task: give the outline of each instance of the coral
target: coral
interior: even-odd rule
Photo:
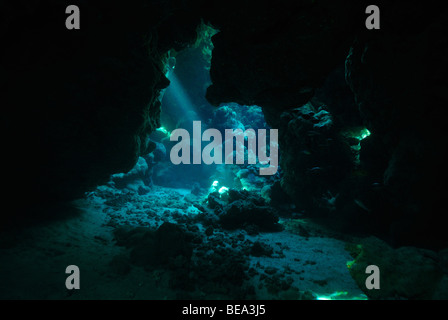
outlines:
[[[250,192],[246,190],[239,191],[234,189],[229,189],[228,194],[228,198],[224,201],[220,198],[220,194],[217,192],[209,194],[208,199],[208,206],[215,211],[219,218],[219,222],[224,228],[229,229],[246,228],[244,229],[253,230],[254,226],[258,227],[261,231],[278,231],[282,229],[280,224],[278,223],[279,219],[278,214],[275,209],[266,205],[265,200],[254,192]]]

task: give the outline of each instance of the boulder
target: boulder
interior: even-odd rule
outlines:
[[[383,241],[374,237],[370,237],[362,240],[355,255],[355,259],[348,263],[350,273],[357,283],[361,290],[371,299],[432,299],[437,290],[439,297],[442,293],[440,287],[443,275],[443,271],[440,265],[440,259],[435,251],[413,247],[402,247],[395,249],[391,247]],[[380,289],[367,289],[365,283],[368,276],[365,269],[370,265],[377,265],[380,271]]]

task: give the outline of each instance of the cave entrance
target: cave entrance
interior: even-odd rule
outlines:
[[[156,145],[156,149],[146,158],[152,167],[150,181],[151,185],[161,186],[198,193],[203,192],[206,196],[211,192],[217,192],[223,195],[230,189],[253,191],[265,194],[267,190],[279,177],[279,169],[271,175],[260,175],[260,168],[265,168],[266,164],[258,151],[255,164],[249,161],[250,144],[248,136],[244,136],[244,163],[234,164],[225,164],[226,160],[221,164],[192,164],[173,164],[170,158],[170,151],[179,142],[170,140],[171,133],[177,129],[184,129],[189,132],[192,139],[195,129],[193,125],[194,120],[201,123],[201,135],[208,129],[214,129],[220,131],[222,138],[222,150],[226,150],[226,129],[239,130],[245,133],[249,130],[266,132],[266,136],[263,142],[266,150],[270,151],[271,139],[271,131],[266,122],[260,106],[243,106],[236,103],[230,103],[222,104],[218,107],[213,106],[205,99],[207,87],[211,84],[210,69],[213,45],[210,38],[219,31],[202,24],[199,29],[197,42],[192,46],[179,52],[170,52],[166,60],[166,75],[171,84],[161,93],[162,110],[161,115],[161,127],[151,134],[150,138]],[[237,147],[238,137],[233,138],[234,159],[233,163],[237,163]],[[200,153],[207,146],[208,142],[202,142]],[[259,147],[261,142],[259,138],[257,142]],[[193,150],[196,147],[192,141]],[[266,156],[271,152],[266,151]],[[214,142],[213,137],[209,141]],[[278,169],[278,160],[276,165]]]

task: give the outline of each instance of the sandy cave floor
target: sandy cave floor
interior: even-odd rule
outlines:
[[[308,231],[304,234],[285,226],[284,231],[251,235],[242,230],[215,229],[212,235],[204,235],[206,227],[192,218],[200,213],[193,203],[189,190],[155,187],[149,195],[132,194],[132,201],[110,202],[101,196],[103,190],[89,194],[85,198],[75,201],[76,212],[61,219],[25,228],[18,234],[3,236],[0,248],[0,299],[176,299],[189,297],[170,286],[172,271],[161,268],[149,269],[130,264],[111,264],[115,257],[129,257],[129,248],[117,245],[114,232],[117,228],[125,226],[133,227],[156,228],[165,222],[196,225],[195,230],[202,235],[204,250],[213,251],[215,247],[228,247],[244,252],[243,247],[258,242],[273,249],[270,254],[258,256],[244,253],[247,265],[245,285],[254,288],[251,297],[257,299],[311,299],[322,298],[339,292],[341,298],[366,298],[349,274],[346,264],[352,258],[345,249],[345,241],[325,234],[325,230],[320,230],[305,219],[296,219],[292,221]],[[67,290],[65,286],[66,277],[65,270],[68,265],[77,265],[80,270],[80,290]],[[217,289],[216,294],[197,287],[191,297],[198,299],[233,299],[232,293]],[[279,221],[286,226],[290,226],[288,218],[283,218]]]

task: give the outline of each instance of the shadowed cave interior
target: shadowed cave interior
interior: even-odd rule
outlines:
[[[181,1],[77,1],[81,14],[81,30],[65,29],[67,0],[23,3],[1,2],[1,73],[4,143],[5,202],[0,229],[0,299],[276,299],[280,300],[377,299],[448,299],[448,245],[445,220],[446,196],[446,127],[448,34],[446,11],[436,6],[402,6],[396,1],[376,1],[381,10],[381,30],[365,29],[365,1],[318,0],[263,2],[185,0]],[[278,129],[278,167],[274,175],[259,175],[264,163],[249,163],[249,137],[245,137],[244,164],[173,164],[174,131],[185,128],[193,143],[193,121],[201,121],[201,132],[215,128],[221,133],[223,154],[226,143],[225,129],[267,130],[265,154],[273,157],[272,129]],[[81,290],[66,290],[66,266],[75,265],[82,271]],[[381,290],[369,290],[365,286],[367,265],[377,265],[381,271]],[[201,151],[210,143],[202,140]]]

